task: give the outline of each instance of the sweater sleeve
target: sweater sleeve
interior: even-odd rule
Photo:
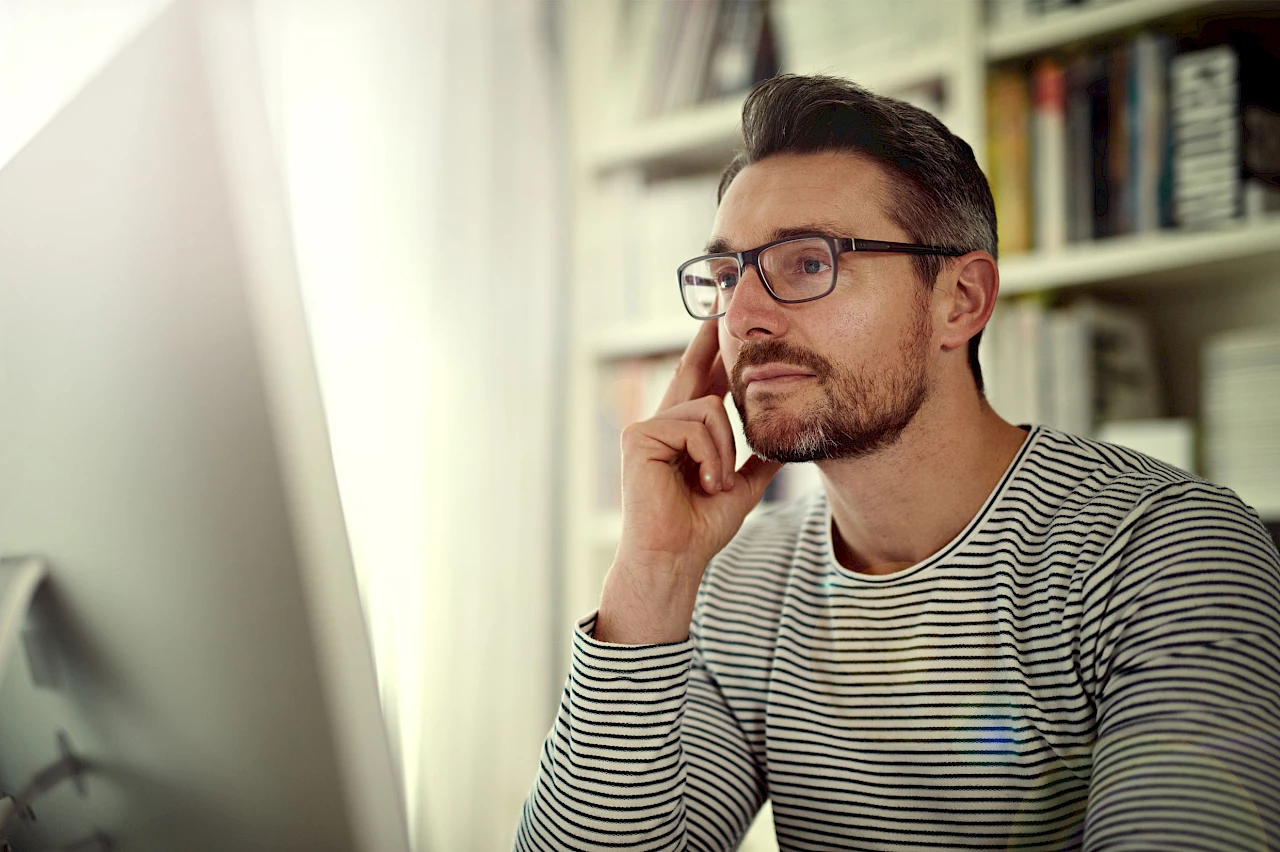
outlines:
[[[625,646],[594,640],[595,613],[576,625],[570,669],[557,716],[546,738],[535,783],[525,803],[513,846],[517,852],[583,850],[735,850],[763,798],[763,783],[754,768],[743,734],[702,666],[693,640],[661,645]]]
[[[1096,680],[1097,731],[1084,840],[1085,852],[1280,849],[1280,557],[1255,515],[1229,491],[1200,483],[1157,496],[1133,515],[1106,558],[1113,563],[1106,582],[1093,591],[1094,630],[1084,643],[1082,662]]]

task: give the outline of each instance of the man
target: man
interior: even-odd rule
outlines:
[[[990,192],[968,146],[925,112],[832,78],[788,76],[762,83],[744,106],[744,150],[726,170],[708,255],[679,270],[687,308],[705,321],[687,350],[656,417],[628,428],[623,435],[623,535],[597,611],[578,624],[570,677],[515,842],[516,849],[734,849],[765,799],[770,799],[781,849],[1259,850],[1280,848],[1280,558],[1256,515],[1231,492],[1132,451],[1048,429],[1005,423],[985,401],[975,352],[998,291],[995,216]],[[782,462],[817,460],[824,490],[745,519]],[[722,405],[730,390],[755,456],[735,472],[733,436]]]

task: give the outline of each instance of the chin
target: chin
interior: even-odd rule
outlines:
[[[744,431],[748,445],[756,455],[766,459],[783,463],[801,463],[829,459],[840,447],[832,441],[820,418],[808,419],[772,411],[748,419],[744,426]]]
[[[785,410],[778,407],[754,408],[744,420],[744,431],[748,445],[755,454],[763,458],[784,463],[802,463],[828,460],[853,459],[870,456],[896,443],[919,409],[919,398],[910,405],[881,412],[872,417],[848,411],[837,412],[833,407],[811,406],[801,413]]]

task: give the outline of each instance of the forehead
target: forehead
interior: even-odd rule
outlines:
[[[814,154],[776,155],[749,165],[735,176],[721,201],[712,231],[712,242],[741,250],[772,240],[775,233],[809,227],[835,235],[879,239],[901,239],[905,235],[885,216],[885,201],[889,196],[890,180],[882,167],[867,158],[844,152],[826,152]]]

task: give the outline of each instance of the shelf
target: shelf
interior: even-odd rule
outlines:
[[[1280,217],[1269,217],[1260,221],[1236,223],[1209,231],[1165,230],[1148,234],[1113,238],[1070,246],[1059,252],[1016,256],[1000,262],[1001,295],[1103,283],[1172,284],[1214,277],[1233,277],[1262,265],[1274,265],[1280,250]]]
[[[740,121],[745,95],[737,95],[644,121],[623,131],[610,134],[586,158],[589,169],[597,172],[669,161],[717,162],[720,166],[740,143]],[[829,73],[847,77],[874,91],[891,93],[917,86],[946,75],[957,63],[957,50],[949,44],[917,51],[908,57],[896,57],[854,66],[833,63],[801,70],[805,73]]]
[[[588,158],[590,168],[600,171],[658,161],[679,155],[683,156],[730,152],[739,140],[740,119],[744,96],[737,96],[691,108],[636,125],[626,132],[609,136]]]
[[[688,317],[677,316],[670,320],[652,321],[627,325],[618,325],[604,330],[590,343],[592,354],[599,359],[610,359],[656,355],[683,351],[698,329],[698,321]]]
[[[1037,54],[1079,42],[1086,41],[1191,11],[1222,7],[1221,0],[1112,0],[1112,2],[1052,13],[993,30],[987,36],[983,50],[988,61],[998,61]]]

